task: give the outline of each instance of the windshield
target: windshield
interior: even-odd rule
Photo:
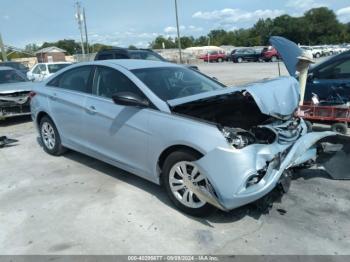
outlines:
[[[163,100],[169,100],[215,90],[220,89],[225,86],[200,73],[196,71],[190,69],[179,67],[163,67],[161,68],[154,68],[136,69],[131,71],[150,89],[150,90]]]
[[[61,69],[66,67],[70,65],[71,64],[48,64],[48,69],[49,73],[54,73]]]
[[[14,70],[0,70],[0,84],[10,83],[25,82],[26,80],[26,79]]]

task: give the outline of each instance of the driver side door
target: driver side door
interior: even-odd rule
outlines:
[[[100,159],[142,176],[147,176],[147,172],[149,168],[146,155],[148,150],[149,132],[148,124],[149,116],[149,109],[115,104],[112,99],[112,95],[118,92],[132,92],[146,98],[142,91],[124,74],[120,71],[114,68],[103,66],[96,66],[93,79],[92,90],[92,95],[87,96],[86,105],[86,110],[84,116],[84,133],[90,153]]]

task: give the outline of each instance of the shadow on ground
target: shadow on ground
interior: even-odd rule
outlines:
[[[63,156],[69,159],[90,167],[100,172],[134,186],[139,188],[155,196],[164,204],[174,209],[176,209],[167,196],[165,190],[161,187],[137,176],[129,173],[116,167],[74,151],[69,151]],[[229,212],[218,211],[206,218],[199,218],[186,215],[190,218],[210,227],[212,227],[211,222],[216,223],[231,223],[242,219],[247,216],[259,220],[261,216],[267,214],[272,207],[273,203],[280,203],[282,199],[283,195],[279,189],[276,189],[264,198],[256,202],[233,210]],[[307,174],[306,178],[303,176],[303,171],[299,171],[295,179],[303,177],[305,179],[309,179],[313,177],[322,177],[326,178],[327,176],[323,174],[319,174],[319,170],[315,170],[314,172],[310,171],[313,175]],[[278,210],[282,216],[283,214],[284,210]]]
[[[8,118],[0,120],[0,127],[4,127],[14,125],[30,122],[32,121],[31,116],[29,115],[23,115],[25,116],[20,116]]]

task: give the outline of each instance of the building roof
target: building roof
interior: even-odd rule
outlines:
[[[55,46],[50,46],[52,47],[47,47],[39,50],[36,52],[35,53],[35,54],[46,53],[51,53],[58,52],[62,53],[60,52],[65,53],[66,51],[66,50],[59,48]]]

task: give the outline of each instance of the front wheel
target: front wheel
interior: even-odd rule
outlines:
[[[186,213],[193,216],[198,216],[200,217],[209,215],[217,209],[206,202],[199,199],[196,194],[189,189],[188,183],[192,183],[193,185],[207,187],[209,183],[205,176],[199,171],[194,161],[201,157],[193,152],[183,150],[185,151],[177,151],[170,154],[167,158],[164,163],[162,175],[162,181],[168,196],[177,208]]]
[[[243,61],[243,58],[239,57],[238,59],[237,57],[237,62],[240,63],[244,62]]]
[[[57,129],[55,125],[52,120],[48,117],[44,116],[41,120],[39,125],[41,142],[45,151],[46,152],[52,155],[58,156],[64,153],[66,149],[62,146],[60,137]]]

